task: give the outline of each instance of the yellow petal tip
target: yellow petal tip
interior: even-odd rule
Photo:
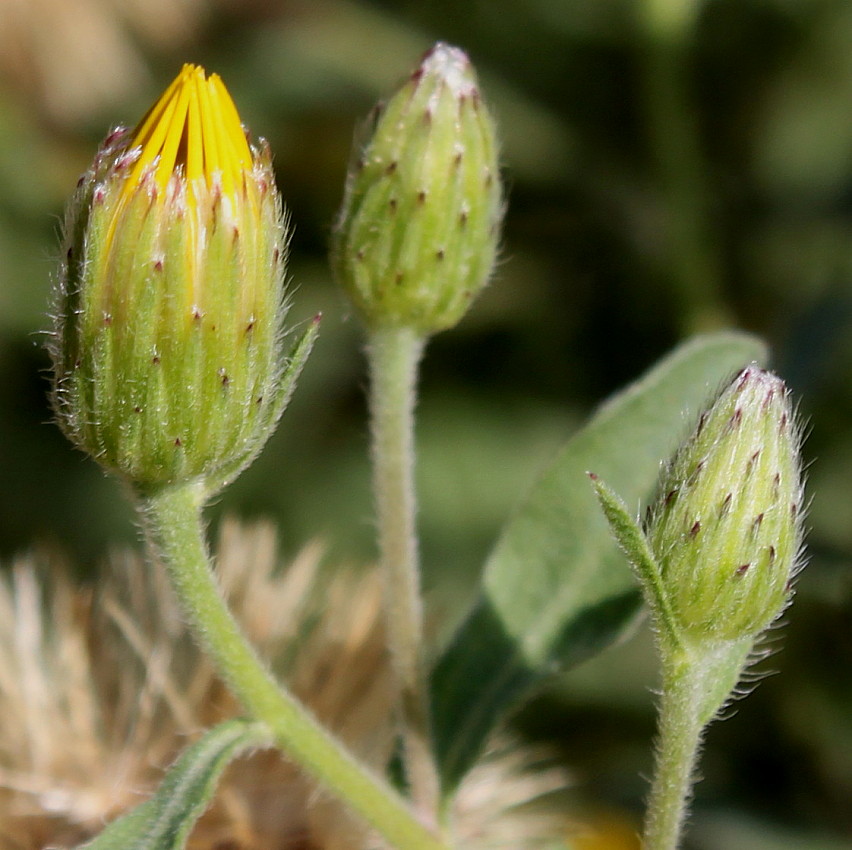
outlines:
[[[148,111],[132,134],[131,148],[139,149],[139,155],[127,178],[125,193],[127,197],[150,172],[157,186],[163,190],[176,173],[191,183],[202,179],[208,188],[218,184],[224,194],[233,194],[242,184],[242,173],[252,165],[252,155],[236,107],[221,78],[215,73],[208,77],[201,65],[185,64],[175,79]]]

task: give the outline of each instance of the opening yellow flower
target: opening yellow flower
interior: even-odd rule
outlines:
[[[67,213],[54,338],[55,385],[54,402],[61,424],[72,440],[106,467],[144,488],[199,478],[213,489],[234,475],[258,453],[279,416],[315,332],[312,328],[293,359],[284,355],[282,340],[286,309],[284,287],[287,229],[266,143],[249,146],[236,107],[219,76],[187,64],[132,132],[121,128],[109,135],[81,183]]]

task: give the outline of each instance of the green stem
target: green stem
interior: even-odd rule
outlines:
[[[676,850],[688,806],[703,727],[700,717],[706,699],[705,672],[701,666],[685,659],[665,666],[659,716],[656,768],[646,816],[643,850]]]
[[[426,663],[423,650],[423,619],[417,539],[415,525],[416,503],[414,483],[414,413],[418,367],[424,346],[425,339],[412,329],[395,327],[372,331],[368,343],[372,453],[381,568],[385,584],[388,639],[399,691],[406,773],[415,807],[422,816],[435,820],[439,803],[439,787],[431,742]]]
[[[296,699],[277,683],[249,645],[223,599],[211,568],[201,518],[205,496],[202,485],[191,483],[167,487],[140,495],[141,510],[150,545],[167,570],[184,611],[200,643],[211,655],[220,673],[249,713],[269,727],[282,750],[297,764],[356,811],[394,847],[404,850],[449,850],[446,846],[410,813],[405,802],[379,778],[371,773],[345,750]]]

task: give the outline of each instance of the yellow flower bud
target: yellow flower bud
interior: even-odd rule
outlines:
[[[54,406],[66,435],[108,469],[139,485],[152,486],[198,478],[220,481],[237,473],[262,447],[284,406],[311,342],[306,338],[289,364],[282,347],[287,230],[266,144],[250,147],[233,102],[220,78],[188,64],[132,132],[120,128],[108,136],[79,185],[66,216],[52,353],[54,362]]]

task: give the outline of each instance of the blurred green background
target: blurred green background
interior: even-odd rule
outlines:
[[[320,536],[336,561],[365,562],[373,556],[361,341],[357,323],[331,281],[326,253],[355,125],[438,38],[468,50],[502,130],[508,205],[501,264],[494,281],[459,328],[434,339],[424,365],[419,425],[421,514],[426,581],[436,611],[458,613],[499,525],[546,460],[600,399],[638,374],[677,341],[696,331],[733,326],[759,333],[773,346],[773,365],[793,386],[809,430],[810,560],[776,654],[760,669],[778,672],[709,733],[689,850],[837,850],[852,847],[852,37],[852,4],[843,0],[386,0],[72,0],[0,1],[0,557],[43,541],[61,546],[88,572],[107,549],[138,536],[118,486],[67,444],[49,420],[44,333],[62,205],[109,127],[135,121],[186,60],[221,72],[251,130],[268,138],[295,227],[291,263],[294,324],[323,311],[322,336],[281,427],[259,461],[225,494],[210,514],[269,515],[279,523],[285,554]],[[526,734],[557,743],[576,776],[572,804],[579,816],[630,827],[639,818],[651,758],[653,661],[646,632],[567,676],[517,719]],[[600,847],[632,847],[614,836]]]

